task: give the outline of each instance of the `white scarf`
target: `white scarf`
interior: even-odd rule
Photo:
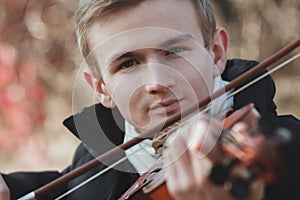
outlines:
[[[125,151],[125,152],[128,157],[128,159],[133,165],[139,174],[142,174],[147,171],[154,164],[158,157],[159,156],[155,154],[155,150],[151,147],[152,141],[148,139],[140,143]],[[214,116],[221,112],[226,110],[233,105],[233,98],[228,98],[230,99],[226,100],[226,96],[231,92],[227,92],[216,99],[209,104],[213,106],[209,112],[210,116]],[[125,133],[124,142],[126,142],[135,137],[139,136],[134,126],[129,123],[125,120]],[[222,80],[220,76],[214,78],[214,87],[213,92],[214,92],[220,88],[225,86],[228,82]],[[135,151],[139,151],[135,153],[134,154]]]

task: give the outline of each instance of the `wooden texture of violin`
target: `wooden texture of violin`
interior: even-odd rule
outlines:
[[[233,157],[243,166],[250,170],[251,172],[265,181],[265,183],[271,183],[279,179],[284,172],[284,165],[281,159],[280,154],[281,156],[280,150],[288,141],[283,138],[291,139],[289,133],[284,131],[285,137],[268,137],[263,133],[259,131],[258,122],[260,117],[258,113],[254,108],[254,105],[250,104],[235,112],[235,114],[226,118],[223,126],[224,130],[229,130],[229,131],[223,133],[221,137],[221,141],[219,143],[222,150],[227,154]],[[239,121],[243,121],[249,126],[249,130],[247,134],[243,133],[237,133],[230,130],[233,125]]]
[[[260,117],[260,115],[256,110],[254,106],[255,105],[251,103],[234,112],[223,120],[222,125],[221,125],[223,130],[228,130],[232,128],[235,124],[242,121],[248,125],[248,128],[252,130],[257,129],[258,124],[257,123],[257,122]]]
[[[283,166],[280,157],[277,155],[280,155],[279,149],[284,142],[277,138],[268,138],[262,133],[258,131],[258,121],[260,117],[259,113],[255,109],[253,104],[250,104],[233,113],[223,121],[222,126],[223,130],[224,130],[218,142],[218,147],[230,158],[235,161],[235,165],[237,164],[247,168],[252,176],[249,180],[249,184],[256,178],[258,177],[265,181],[265,183],[271,183],[277,180],[283,172]],[[164,178],[164,172],[162,167],[161,159],[154,167],[139,178],[119,200],[129,199],[130,200],[174,200],[169,193]],[[243,122],[248,125],[249,131],[247,134],[230,131],[231,129],[237,122]],[[217,184],[218,181],[211,180],[218,185],[225,184],[228,178],[232,180],[236,177],[231,177],[230,172],[228,172],[228,177],[219,184]],[[235,195],[240,195],[234,197],[238,198],[247,196],[249,194],[239,194],[241,191],[228,191]],[[217,176],[224,176],[218,172],[217,172]],[[248,191],[248,187],[244,189]]]
[[[141,176],[118,200],[173,200],[173,199],[170,195],[166,186],[164,176],[164,172],[162,168],[163,164],[162,165],[162,160],[158,160],[158,162],[148,171]]]

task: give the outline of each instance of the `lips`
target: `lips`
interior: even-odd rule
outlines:
[[[152,107],[151,106],[150,110],[159,112],[160,113],[170,113],[175,111],[179,109],[180,107],[179,101],[176,99],[172,99],[170,100],[164,101],[157,103]]]

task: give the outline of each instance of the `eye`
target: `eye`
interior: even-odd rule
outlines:
[[[128,60],[124,62],[119,65],[119,69],[126,69],[138,64],[141,64],[136,60]]]
[[[186,49],[182,47],[176,47],[169,49],[166,54],[166,55],[170,55],[182,53],[182,52],[186,51]]]

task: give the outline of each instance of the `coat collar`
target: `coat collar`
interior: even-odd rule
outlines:
[[[92,148],[97,154],[101,154],[115,146],[120,144],[123,142],[125,126],[124,128],[124,119],[121,115],[118,109],[109,109],[105,107],[100,104],[96,104],[85,108],[81,111],[69,117],[63,121],[63,124],[78,138],[87,146]]]

